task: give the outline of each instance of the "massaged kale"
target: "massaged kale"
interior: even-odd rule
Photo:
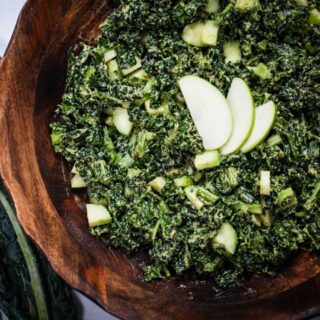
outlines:
[[[318,200],[320,192],[320,84],[320,25],[310,23],[310,12],[320,8],[319,1],[309,0],[307,5],[295,0],[254,1],[255,7],[240,10],[239,2],[222,0],[218,11],[209,13],[205,10],[207,1],[183,0],[159,1],[117,0],[117,7],[101,26],[101,34],[95,46],[82,45],[81,54],[70,53],[66,92],[57,110],[57,121],[52,124],[52,139],[55,150],[66,158],[85,182],[91,204],[103,204],[112,215],[112,223],[92,228],[91,232],[113,247],[124,248],[130,254],[146,248],[149,256],[145,270],[145,279],[150,280],[191,271],[212,276],[220,287],[231,287],[241,275],[248,273],[274,275],[282,264],[299,249],[316,250],[320,248],[320,213]],[[209,81],[226,94],[233,77],[243,78],[251,88],[257,106],[271,98],[278,105],[278,116],[274,127],[266,140],[250,153],[222,157],[221,164],[215,168],[197,171],[193,163],[195,155],[203,153],[203,146],[177,84],[177,80],[188,74],[195,74]],[[184,42],[181,35],[185,26],[194,22],[213,20],[219,24],[218,42],[216,46],[197,47]],[[220,227],[229,222],[237,234],[237,246],[234,255],[227,254],[217,239]],[[241,53],[241,62],[225,63],[224,43],[238,40]],[[260,196],[260,171],[271,171],[271,196]],[[129,117],[126,135],[120,133],[113,111],[120,107]]]

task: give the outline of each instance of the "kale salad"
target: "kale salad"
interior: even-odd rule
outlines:
[[[82,43],[80,53],[70,52],[66,91],[56,112],[56,120],[51,124],[53,148],[70,163],[72,189],[87,188],[88,202],[86,208],[90,231],[107,245],[124,250],[128,253],[148,252],[144,272],[147,281],[188,273],[208,275],[222,288],[234,286],[239,278],[247,274],[274,275],[289,258],[300,250],[319,251],[320,245],[320,0],[115,0],[115,9],[100,26],[100,35],[91,45]]]

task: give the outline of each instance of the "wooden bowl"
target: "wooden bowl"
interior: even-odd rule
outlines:
[[[80,34],[87,39],[96,34],[97,26],[101,20],[111,9],[112,5],[105,0],[29,0],[23,10],[6,56],[0,63],[0,173],[11,195],[16,208],[18,217],[26,232],[46,256],[57,273],[73,287],[85,293],[108,311],[125,319],[301,319],[320,312],[320,262],[315,256],[305,253],[299,254],[286,265],[276,278],[252,277],[242,281],[238,287],[230,290],[218,291],[211,280],[188,277],[145,283],[142,278],[143,259],[139,256],[129,257],[121,251],[108,248],[89,234],[81,199],[71,193],[69,171],[62,159],[54,153],[50,140],[49,124],[53,118],[54,110],[63,92],[66,72],[66,55],[68,48],[77,42]]]

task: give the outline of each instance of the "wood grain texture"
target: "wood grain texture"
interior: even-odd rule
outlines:
[[[7,55],[0,63],[0,173],[14,201],[18,217],[26,232],[48,259],[57,273],[71,285],[89,296],[110,312],[125,319],[291,319],[302,319],[320,312],[320,262],[317,257],[303,252],[290,261],[284,270],[275,278],[252,277],[241,282],[239,287],[224,291],[217,291],[210,279],[196,279],[191,275],[181,278],[145,283],[142,278],[143,255],[129,257],[121,251],[107,248],[89,234],[81,194],[73,194],[70,189],[69,169],[62,159],[54,153],[51,147],[49,125],[53,118],[54,111],[63,91],[66,72],[66,54],[69,47],[75,44],[80,35],[88,40],[95,35],[99,22],[111,9],[111,4],[106,0],[29,0],[23,10]]]

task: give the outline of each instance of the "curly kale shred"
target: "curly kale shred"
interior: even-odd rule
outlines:
[[[90,202],[106,206],[113,218],[112,223],[90,229],[93,234],[102,238],[106,244],[133,253],[146,249],[148,253],[144,277],[149,280],[192,272],[210,275],[220,287],[233,286],[240,277],[248,273],[274,275],[287,259],[299,250],[320,250],[320,181],[320,25],[310,22],[310,12],[320,9],[319,0],[309,0],[306,6],[295,0],[277,0],[256,2],[255,7],[242,9],[238,1],[221,0],[219,12],[205,12],[207,1],[185,0],[156,1],[116,0],[117,7],[101,26],[101,34],[95,46],[82,44],[82,51],[77,54],[70,52],[66,92],[57,110],[57,121],[51,125],[53,145],[77,170],[86,184]],[[209,81],[226,94],[233,77],[241,77],[251,87],[256,106],[271,100],[278,105],[278,114],[276,123],[266,140],[250,153],[223,157],[220,166],[197,172],[193,163],[195,155],[204,152],[202,143],[177,85],[177,79],[190,74],[195,74]],[[212,20],[219,23],[218,45],[209,47],[196,47],[183,42],[181,35],[185,26],[194,22]],[[221,245],[211,245],[224,222],[232,223],[239,241],[234,255],[226,255]],[[133,127],[129,135],[120,135],[114,122],[113,110],[120,107],[126,109]],[[225,63],[224,44],[231,41],[238,43],[241,53],[241,61]],[[259,178],[262,170],[271,172],[271,196],[260,196]],[[158,177],[165,184],[160,187],[153,187],[148,183]],[[192,184],[194,188],[189,197],[184,189]],[[193,204],[191,198],[198,203],[198,211]]]

